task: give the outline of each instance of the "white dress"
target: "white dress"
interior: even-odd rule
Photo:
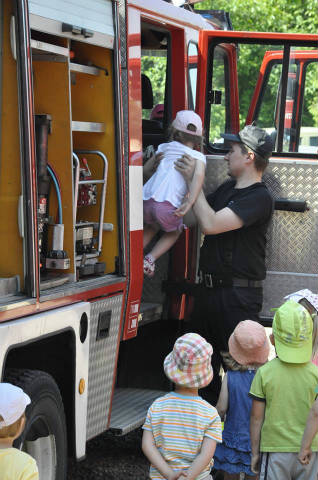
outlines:
[[[187,194],[188,190],[187,184],[183,177],[174,167],[176,160],[186,154],[206,164],[206,158],[202,153],[192,149],[176,141],[170,141],[172,142],[161,144],[159,145],[156,153],[163,153],[164,155],[156,171],[146,183],[143,188],[143,200],[153,199],[158,202],[168,201],[177,208],[181,205],[185,195]]]

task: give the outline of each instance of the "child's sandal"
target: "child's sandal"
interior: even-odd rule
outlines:
[[[155,272],[155,262],[151,254],[147,254],[144,258],[144,262],[143,266],[144,270],[144,274],[148,276],[149,277],[153,277]]]

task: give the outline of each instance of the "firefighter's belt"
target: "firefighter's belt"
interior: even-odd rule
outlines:
[[[244,287],[261,288],[264,282],[260,281],[252,280],[244,278],[238,278],[234,277],[230,278],[221,278],[213,276],[212,274],[200,272],[200,281],[205,287],[209,288],[232,287]]]

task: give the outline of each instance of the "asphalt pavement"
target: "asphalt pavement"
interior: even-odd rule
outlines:
[[[149,465],[141,450],[141,436],[142,434],[141,429],[121,437],[115,437],[106,433],[88,442],[86,452],[86,459],[80,462],[69,460],[67,480],[101,480],[148,480]]]

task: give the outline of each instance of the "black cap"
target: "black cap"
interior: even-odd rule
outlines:
[[[253,125],[247,125],[237,134],[230,134],[226,133],[221,135],[224,139],[229,141],[238,143],[242,143],[248,147],[252,150],[257,154],[266,159],[271,155],[274,148],[274,145],[271,137],[265,130]]]

